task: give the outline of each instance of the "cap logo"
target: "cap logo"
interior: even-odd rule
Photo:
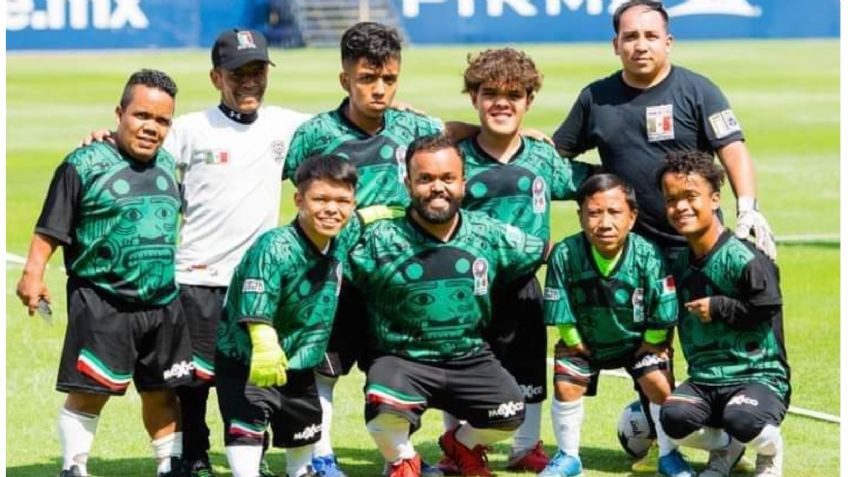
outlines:
[[[237,49],[240,50],[251,48],[256,48],[256,44],[250,31],[238,31],[237,34]]]

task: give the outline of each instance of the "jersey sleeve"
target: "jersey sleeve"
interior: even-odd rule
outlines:
[[[592,165],[583,162],[561,157],[551,148],[552,155],[550,158],[553,172],[552,176],[551,195],[552,199],[557,200],[575,200],[577,190],[582,182],[591,175],[594,168]]]
[[[293,137],[284,162],[282,180],[288,179],[294,182],[294,177],[298,166],[307,158],[313,154],[314,133],[310,122],[304,122],[296,131]]]
[[[496,240],[495,246],[497,255],[497,279],[504,283],[509,283],[524,277],[530,277],[539,267],[546,256],[547,248],[547,243],[540,238],[526,234],[514,226],[500,222],[493,221],[493,229]]]
[[[181,118],[177,118],[170,129],[162,145],[163,149],[171,155],[175,159],[176,167],[180,170],[184,170],[190,165],[190,146],[185,133],[186,128]]]
[[[645,278],[647,289],[647,313],[646,322],[648,329],[665,329],[673,327],[676,323],[678,318],[678,305],[676,289],[674,278],[668,271],[664,263],[661,253],[657,248],[653,248],[654,252],[645,267]]]
[[[743,270],[736,287],[740,292],[740,298],[734,298],[721,295],[710,297],[710,316],[714,319],[721,320],[741,328],[753,325],[759,322],[770,320],[774,316],[780,313],[782,306],[782,299],[779,284],[779,274],[776,268],[767,257],[759,254],[748,263]]]
[[[571,109],[567,117],[555,132],[552,138],[557,150],[565,151],[570,154],[577,155],[595,147],[589,136],[589,128],[588,124],[591,107],[591,93],[589,88],[585,88],[580,94]]]
[[[439,119],[434,117],[428,116],[421,116],[418,127],[419,133],[418,137],[426,136],[436,134],[444,131],[445,127],[443,122]]]
[[[48,192],[35,228],[35,232],[52,238],[64,245],[70,245],[73,239],[73,231],[76,219],[76,212],[82,192],[82,181],[74,165],[66,161],[59,166],[55,172],[49,187]]]
[[[555,325],[576,324],[576,318],[571,307],[567,289],[567,246],[559,244],[554,249],[548,262],[544,292],[544,321],[546,325]]]
[[[742,129],[727,99],[718,87],[704,78],[700,86],[701,92],[700,101],[698,106],[703,129],[711,148],[716,150],[736,141],[744,140]]]
[[[234,314],[233,319],[237,322],[243,323],[248,322],[263,323],[273,326],[274,318],[277,312],[281,297],[283,284],[283,273],[292,266],[284,260],[285,255],[282,251],[287,247],[272,236],[266,236],[261,238],[249,248],[238,267],[228,292],[236,302],[232,308]]]

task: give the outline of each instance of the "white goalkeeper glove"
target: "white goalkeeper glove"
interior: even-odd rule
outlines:
[[[764,216],[758,211],[756,200],[750,197],[739,197],[737,200],[737,219],[736,236],[741,239],[745,239],[753,235],[753,242],[757,248],[767,255],[771,260],[775,261],[777,253],[774,236],[770,227]]]

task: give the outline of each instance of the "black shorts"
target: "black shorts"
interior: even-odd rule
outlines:
[[[180,302],[176,299],[164,306],[152,307],[127,302],[76,278],[69,278],[67,286],[68,302],[68,320],[56,388],[60,392],[80,392],[117,395],[123,395],[132,380],[139,391],[156,391],[175,387],[191,381],[191,345]]]
[[[368,370],[365,391],[366,396],[365,417],[367,422],[384,412],[396,414],[408,420],[414,430],[420,427],[420,417],[429,406],[446,411],[478,428],[516,429],[524,420],[524,402],[522,394],[515,380],[501,365],[490,351],[485,350],[472,356],[438,363],[428,363],[387,355],[376,358]]]
[[[488,328],[483,333],[493,352],[505,368],[516,380],[527,403],[539,403],[545,400],[547,393],[547,330],[544,322],[542,293],[538,280],[534,278],[508,286],[495,288],[492,293],[492,320]]]
[[[367,368],[367,356],[369,348],[369,326],[367,316],[367,310],[361,294],[351,285],[346,280],[342,285],[339,300],[327,349],[323,362],[314,370],[320,374],[332,377],[336,377],[349,374],[354,364],[359,363],[359,366],[364,372]]]
[[[673,438],[680,439],[705,426],[724,429],[734,437],[744,443],[748,442],[759,434],[766,425],[779,426],[787,412],[788,404],[778,393],[761,383],[750,383],[721,386],[712,386],[694,383],[688,380],[675,389],[662,407],[661,422],[666,433]]]
[[[270,423],[272,434],[273,447],[286,448],[299,447],[317,442],[321,435],[321,423],[322,413],[313,370],[287,370],[287,382],[285,386],[266,388],[260,388],[247,383],[249,369],[243,365],[218,354],[216,384],[220,411],[224,422],[224,435],[225,445],[262,445],[264,432]]]
[[[190,285],[180,285],[180,299],[192,344],[192,363],[194,367],[194,385],[214,382],[215,372],[214,363],[217,334],[217,326],[222,318],[227,287],[213,287]]]
[[[563,381],[586,387],[585,396],[597,396],[598,379],[600,371],[604,369],[616,369],[622,367],[626,370],[633,380],[636,389],[640,390],[637,380],[649,373],[655,371],[667,371],[670,366],[670,360],[662,358],[652,353],[645,353],[638,357],[629,357],[617,360],[603,361],[593,360],[578,356],[559,358],[554,360],[554,382]]]

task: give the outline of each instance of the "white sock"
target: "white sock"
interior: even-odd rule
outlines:
[[[540,433],[542,410],[542,403],[525,404],[525,419],[521,426],[517,430],[512,443],[511,452],[514,456],[530,450],[540,441]]]
[[[331,432],[333,413],[333,393],[334,387],[338,380],[338,377],[329,377],[315,372],[316,384],[322,411],[322,430],[320,440],[314,444],[313,454],[315,457],[332,455],[334,453],[331,444]]]
[[[710,451],[726,447],[730,442],[730,436],[720,428],[704,427],[680,439],[675,441],[678,445]]]
[[[390,413],[380,413],[378,416],[368,422],[366,426],[368,430],[385,460],[390,463],[394,463],[401,459],[410,459],[415,457],[416,453],[410,441],[410,423],[405,419],[397,415]]]
[[[87,461],[93,442],[99,416],[67,410],[63,407],[60,411],[58,421],[58,429],[63,455],[63,470],[68,470],[72,465],[77,465],[83,475],[87,475]]]
[[[442,412],[444,431],[452,431],[461,424],[461,421],[453,415],[445,411]]]
[[[287,476],[292,477],[299,477],[306,474],[309,470],[311,464],[314,444],[309,444],[304,446],[285,449],[286,455],[286,466]]]
[[[171,471],[171,457],[178,457],[182,455],[182,432],[175,432],[152,441],[151,445],[157,465],[157,473],[166,473]]]
[[[664,456],[673,451],[679,447],[667,436],[662,427],[660,421],[660,415],[661,405],[651,402],[649,406],[650,414],[655,426],[657,437],[657,443],[659,450],[659,455]]]
[[[554,398],[552,404],[551,411],[554,435],[555,435],[559,449],[566,454],[573,456],[578,456],[579,452],[582,422],[584,417],[584,411],[583,398],[573,401],[561,401]]]
[[[228,461],[233,477],[259,477],[259,468],[262,457],[262,445],[235,445],[233,446],[226,446],[225,449]]]
[[[776,427],[772,425],[766,425],[758,436],[751,440],[747,445],[756,451],[757,454],[772,456],[779,452],[782,448],[783,442],[779,427]]]
[[[455,435],[456,440],[468,449],[474,449],[477,445],[487,446],[496,442],[507,439],[514,434],[515,430],[504,430],[491,428],[487,429],[482,429],[476,428],[467,423],[465,423],[460,426]]]

